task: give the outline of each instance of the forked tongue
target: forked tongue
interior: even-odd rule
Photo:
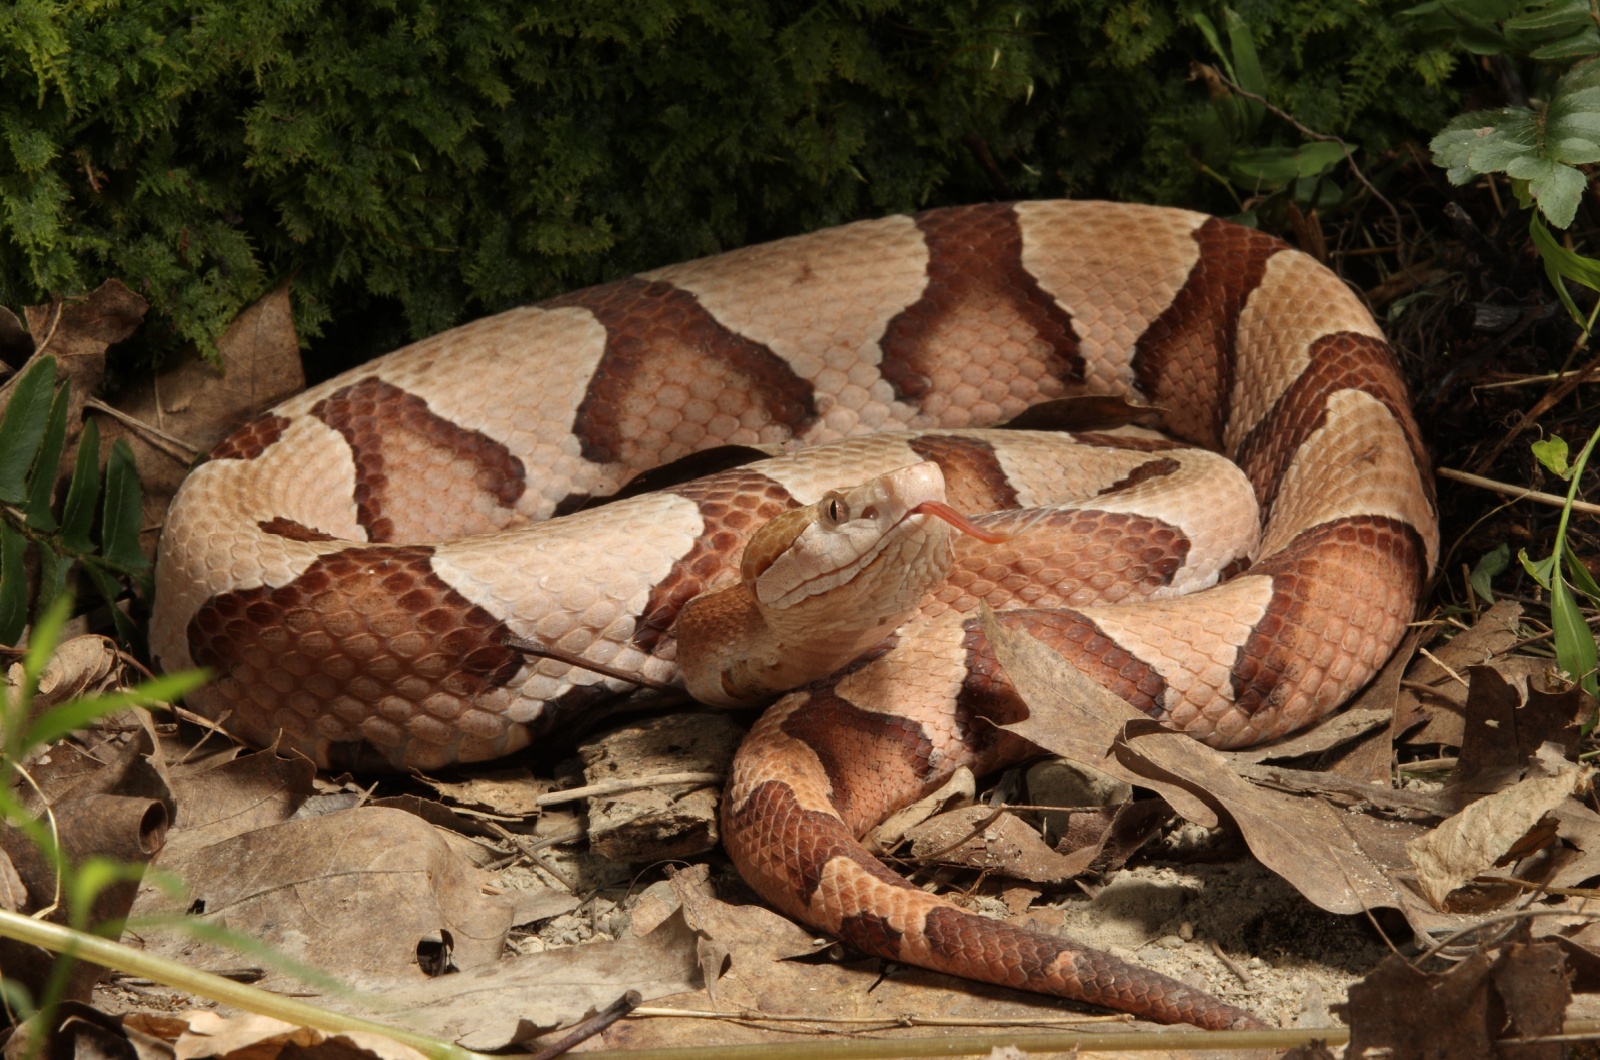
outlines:
[[[1007,541],[1011,535],[1006,533],[990,530],[980,526],[948,504],[938,501],[923,501],[911,509],[912,514],[927,514],[943,520],[959,531],[986,543],[997,544]]]

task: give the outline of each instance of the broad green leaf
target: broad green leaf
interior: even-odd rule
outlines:
[[[1535,561],[1530,557],[1525,549],[1519,549],[1518,554],[1519,561],[1527,573],[1546,590],[1550,589],[1552,572],[1555,562],[1555,556],[1548,557]]]
[[[1564,541],[1565,569],[1573,587],[1600,605],[1600,586],[1573,549],[1570,541]]]
[[[1252,189],[1257,187],[1274,188],[1281,187],[1300,176],[1295,150],[1291,148],[1277,147],[1239,149],[1233,153],[1227,163],[1229,175],[1235,182]]]
[[[1553,0],[1546,4],[1529,6],[1529,10],[1503,21],[1502,30],[1507,41],[1520,49],[1529,49],[1579,35],[1586,28],[1593,27],[1587,0]]]
[[[1296,151],[1300,177],[1314,177],[1330,170],[1345,159],[1345,151],[1343,146],[1335,142],[1318,141],[1303,145]]]
[[[100,490],[99,444],[97,422],[91,418],[86,423],[81,435],[73,473],[63,511],[62,540],[70,549],[85,554],[92,549],[90,538],[95,506]]]
[[[17,379],[0,423],[0,501],[20,505],[26,498],[26,477],[43,440],[52,404],[55,375],[55,359],[47,355],[36,359]]]
[[[43,441],[34,465],[25,512],[28,527],[45,532],[54,532],[58,525],[51,510],[60,460],[66,437],[68,408],[70,400],[70,378],[57,390],[49,415]]]
[[[1550,222],[1561,228],[1570,225],[1586,185],[1586,178],[1575,166],[1600,161],[1600,62],[1577,65],[1558,81],[1543,109],[1513,107],[1464,114],[1451,121],[1430,143],[1435,162],[1445,168],[1452,183],[1463,184],[1482,174],[1500,172],[1527,183],[1527,189]]]
[[[1543,62],[1555,63],[1592,57],[1600,53],[1600,35],[1592,25],[1574,35],[1542,46],[1530,52],[1530,58]]]
[[[1503,170],[1511,177],[1527,180],[1530,192],[1545,216],[1557,227],[1565,228],[1571,224],[1584,191],[1587,187],[1587,180],[1582,172],[1572,166],[1547,158],[1523,156],[1510,160]]]
[[[1574,597],[1564,580],[1557,578],[1551,583],[1551,600],[1552,626],[1558,664],[1592,696],[1600,696],[1600,684],[1595,673],[1597,662],[1597,648],[1595,636],[1586,623]]]
[[[134,454],[125,439],[117,439],[107,460],[104,512],[102,526],[102,555],[107,563],[128,572],[137,572],[148,566],[148,560],[139,549],[139,534],[142,517],[142,490],[138,479]]]
[[[15,646],[20,639],[26,623],[28,599],[24,559],[28,540],[8,522],[0,522],[0,645]]]
[[[1208,43],[1222,65],[1229,78],[1237,82],[1238,78],[1229,55],[1222,45],[1216,29],[1210,18],[1202,12],[1196,12],[1191,16],[1194,23]]]
[[[1237,72],[1236,82],[1246,91],[1266,97],[1268,87],[1259,60],[1248,24],[1231,8],[1224,8],[1224,21],[1231,45],[1234,68]]]
[[[1548,438],[1532,443],[1529,448],[1542,465],[1553,474],[1565,479],[1571,471],[1568,462],[1569,449],[1567,442],[1559,436],[1553,435]]]
[[[1493,578],[1508,569],[1510,562],[1510,550],[1507,544],[1503,544],[1482,556],[1469,575],[1469,581],[1475,594],[1482,600],[1492,603],[1495,599],[1491,584]]]

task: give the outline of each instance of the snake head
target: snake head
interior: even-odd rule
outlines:
[[[842,639],[854,641],[874,630],[879,637],[910,616],[926,593],[943,581],[950,569],[952,527],[942,471],[930,461],[899,468],[851,489],[830,491],[814,503],[779,515],[759,530],[746,547],[740,576],[770,624],[780,630],[804,623],[808,630],[830,630]]]

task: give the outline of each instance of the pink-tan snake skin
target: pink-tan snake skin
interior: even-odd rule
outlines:
[[[1314,722],[1362,687],[1397,645],[1438,554],[1431,472],[1397,367],[1379,328],[1349,288],[1314,260],[1261,233],[1187,211],[1092,202],[1029,202],[953,208],[859,223],[665,268],[477,321],[402,349],[290,400],[237,431],[191,474],[172,506],[160,552],[151,647],[163,667],[209,666],[216,679],[188,702],[252,744],[298,749],[317,761],[427,768],[506,755],[628,687],[614,678],[509,650],[513,635],[660,681],[679,681],[677,617],[691,599],[737,582],[745,542],[773,517],[909,465],[935,465],[950,506],[1012,536],[1001,544],[956,534],[947,574],[913,617],[840,670],[784,697],[764,714],[739,752],[723,805],[724,844],[748,882],[774,906],[873,955],[1205,1027],[1251,1026],[1254,1017],[1182,984],[1060,939],[979,917],[912,887],[865,852],[856,837],[963,766],[983,771],[1034,752],[989,724],[1025,714],[971,614],[984,601],[1143,711],[1218,748],[1269,740]],[[1079,394],[1119,395],[1160,408],[1164,439],[1134,428],[1072,434],[986,430],[1041,402]],[[593,508],[644,469],[728,443],[761,447],[776,457]]]

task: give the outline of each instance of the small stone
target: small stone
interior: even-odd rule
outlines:
[[[1193,940],[1195,932],[1192,922],[1185,920],[1180,925],[1178,929],[1178,935],[1185,943]]]
[[[1167,949],[1181,949],[1185,944],[1185,940],[1177,935],[1170,934],[1164,936],[1158,941],[1158,945]]]

